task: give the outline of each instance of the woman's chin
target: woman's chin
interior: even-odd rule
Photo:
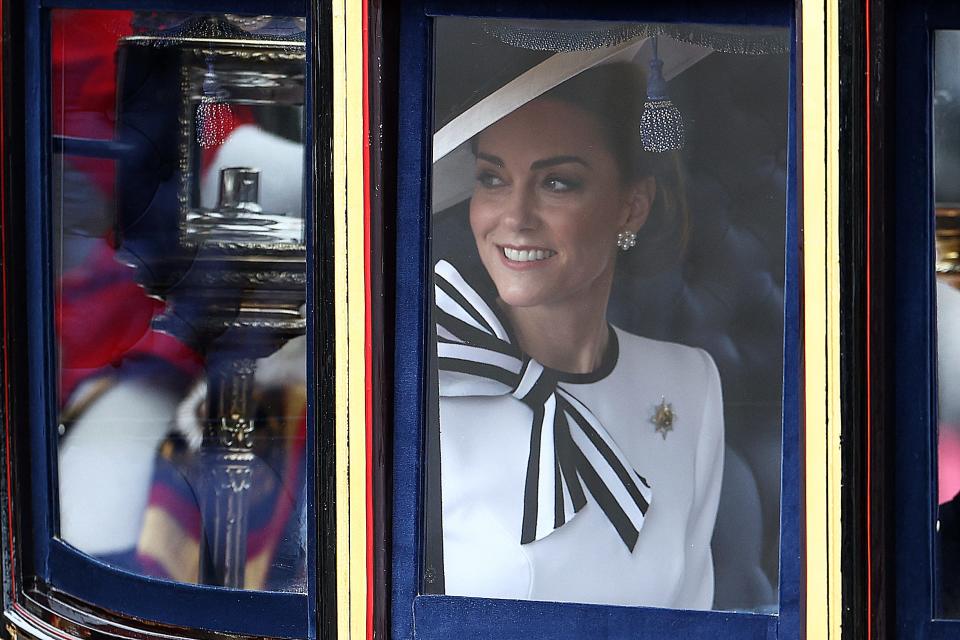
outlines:
[[[526,308],[539,306],[545,303],[547,298],[542,291],[534,291],[512,287],[498,287],[498,291],[499,299],[502,305],[513,308]]]

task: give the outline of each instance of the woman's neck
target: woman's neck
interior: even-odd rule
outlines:
[[[608,344],[609,332],[606,316],[609,287],[604,291],[593,291],[582,296],[577,296],[556,305],[528,307],[511,307],[500,303],[509,318],[520,345],[524,352],[545,366],[568,373],[590,373],[600,366]]]

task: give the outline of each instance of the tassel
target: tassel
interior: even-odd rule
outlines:
[[[226,94],[220,86],[213,69],[212,61],[208,60],[203,82],[203,93],[196,110],[196,127],[197,139],[202,149],[211,149],[219,146],[233,129],[233,116],[231,107],[224,99]]]
[[[650,71],[647,80],[647,98],[645,102],[640,124],[640,134],[644,150],[657,153],[682,149],[684,142],[683,121],[680,112],[669,98],[667,90],[667,85],[662,73],[663,61],[658,57],[657,37],[653,36],[653,55],[649,63]]]

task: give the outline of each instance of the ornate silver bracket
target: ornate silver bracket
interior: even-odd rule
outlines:
[[[249,504],[249,491],[252,485],[253,467],[254,422],[251,417],[253,402],[252,394],[256,360],[249,358],[235,358],[225,357],[212,361],[208,377],[208,417],[201,454],[201,462],[206,481],[201,489],[202,526],[207,545],[201,545],[200,581],[205,584],[213,584],[236,588],[244,588]]]
[[[136,64],[165,69],[174,64],[180,67],[157,75],[157,94],[178,98],[161,103],[170,117],[143,157],[133,154],[122,163],[123,174],[137,177],[125,183],[118,178],[119,255],[137,269],[137,279],[150,296],[165,300],[166,310],[152,320],[154,328],[172,334],[206,357],[208,391],[203,441],[199,456],[198,487],[202,531],[200,583],[244,589],[249,504],[254,485],[256,428],[253,389],[256,360],[271,354],[288,340],[304,334],[307,323],[300,311],[306,300],[306,248],[303,232],[304,211],[263,211],[258,201],[261,176],[270,177],[279,169],[264,158],[250,157],[261,164],[221,167],[221,186],[218,203],[201,202],[198,168],[203,156],[194,139],[198,107],[207,98],[292,122],[303,117],[306,46],[304,42],[190,37],[172,39],[169,34],[128,36],[121,45],[121,71]],[[166,189],[145,209],[136,191],[123,188],[156,171],[150,161],[159,151],[179,158],[170,181],[178,181],[175,189]],[[118,130],[142,142],[136,123],[142,107],[134,101],[129,113],[118,111]]]

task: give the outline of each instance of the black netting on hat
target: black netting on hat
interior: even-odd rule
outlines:
[[[789,49],[789,41],[783,30],[754,27],[729,27],[713,25],[647,23],[641,24],[629,24],[594,22],[570,22],[547,20],[535,20],[513,21],[489,20],[484,22],[484,30],[504,43],[515,47],[532,50],[557,52],[587,50],[613,46],[637,37],[668,36],[679,41],[706,47],[718,52],[757,55],[786,53]]]
[[[305,40],[306,20],[301,17],[286,17],[263,15],[259,16],[235,14],[204,15],[166,12],[137,12],[132,22],[135,36],[146,37],[153,46],[175,46],[186,40],[261,40],[302,44]]]

